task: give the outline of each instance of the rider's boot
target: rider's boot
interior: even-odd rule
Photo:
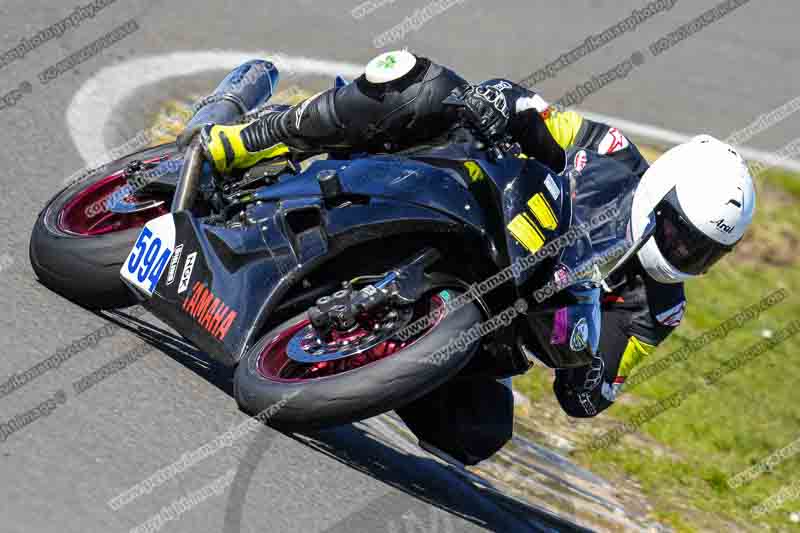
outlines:
[[[207,154],[220,172],[249,165],[287,147],[305,151],[343,151],[356,148],[363,151],[382,150],[391,151],[397,146],[416,144],[419,139],[431,139],[448,131],[456,118],[443,102],[455,87],[463,86],[467,82],[453,72],[424,58],[406,61],[411,69],[404,68],[392,73],[388,72],[404,62],[398,60],[412,55],[407,52],[399,51],[378,56],[367,65],[365,75],[345,86],[324,91],[290,108],[266,114],[263,118],[244,126],[214,126],[206,129],[202,138]]]
[[[333,109],[334,88],[310,98],[292,107],[267,113],[257,120],[245,125],[216,125],[207,127],[202,131],[201,138],[207,156],[219,172],[224,173],[234,169],[247,168],[262,160],[288,152],[289,147],[301,150],[316,149],[341,145],[343,126],[338,120]]]

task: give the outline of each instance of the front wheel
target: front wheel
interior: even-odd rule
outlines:
[[[157,196],[135,191],[120,200],[137,202],[137,208],[127,213],[112,212],[107,207],[110,199],[124,194],[123,188],[129,186],[127,168],[132,161],[139,161],[148,166],[179,155],[174,145],[170,144],[144,150],[94,170],[56,195],[39,215],[32,232],[29,250],[32,267],[41,282],[52,290],[87,308],[104,309],[126,307],[137,302],[121,280],[119,272],[141,229],[148,221],[169,211],[172,193],[164,193]]]
[[[461,294],[454,290],[442,290],[425,295],[414,307],[412,322],[424,316],[432,317],[424,330],[403,341],[394,337],[375,343],[375,335],[365,328],[356,328],[325,342],[336,343],[331,347],[321,347],[317,353],[328,353],[332,350],[349,350],[352,355],[334,360],[299,362],[289,357],[289,351],[300,343],[318,342],[306,312],[274,328],[248,351],[238,366],[235,377],[235,394],[241,410],[253,415],[259,414],[270,425],[288,430],[315,429],[343,424],[371,417],[407,404],[431,391],[455,375],[474,355],[478,342],[454,344],[460,333],[480,322],[481,314],[474,302],[449,311],[444,302]]]

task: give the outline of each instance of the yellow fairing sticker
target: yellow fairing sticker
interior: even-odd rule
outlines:
[[[481,168],[476,162],[472,161],[465,161],[464,165],[468,172],[472,183],[483,180],[486,176],[484,172]]]
[[[508,226],[509,231],[516,240],[531,253],[538,251],[544,245],[544,238],[541,232],[534,222],[524,212],[514,217]]]
[[[541,226],[542,227],[549,230],[555,230],[558,226],[558,221],[552,208],[542,193],[538,193],[529,200],[527,204]]]

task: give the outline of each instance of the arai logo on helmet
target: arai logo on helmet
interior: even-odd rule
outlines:
[[[718,220],[713,220],[709,222],[714,224],[719,231],[730,234],[734,230],[735,225],[731,226],[726,224],[723,218]]]

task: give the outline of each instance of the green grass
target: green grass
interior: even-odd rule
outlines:
[[[514,383],[514,389],[523,394],[533,403],[537,402],[545,398],[550,391],[550,381],[548,373],[541,371],[531,371],[521,378],[515,378]]]
[[[796,173],[792,173],[777,169],[771,169],[764,172],[764,181],[780,188],[790,193],[795,197],[800,198],[800,177]]]
[[[800,438],[800,360],[800,334],[724,378],[713,387],[703,389],[674,409],[668,410],[639,428],[644,437],[626,438],[610,448],[592,452],[578,451],[573,458],[595,471],[620,478],[628,475],[639,482],[656,510],[653,517],[681,531],[764,529],[788,530],[799,525],[790,523],[788,513],[800,510],[800,500],[786,503],[782,508],[755,520],[748,510],[800,476],[800,457],[791,458],[752,482],[732,491],[725,480]],[[625,421],[645,406],[667,397],[691,383],[700,384],[702,375],[764,337],[800,317],[800,286],[798,234],[800,230],[800,176],[771,170],[758,180],[758,205],[753,227],[736,252],[730,255],[707,276],[687,283],[688,310],[681,326],[646,363],[651,363],[681,347],[684,343],[781,287],[789,291],[786,299],[741,328],[701,350],[628,393],[636,402],[618,402],[602,416]],[[542,378],[543,372],[534,371],[514,381],[516,387],[536,401],[549,395],[549,381]],[[659,442],[671,454],[653,453],[647,439]]]

